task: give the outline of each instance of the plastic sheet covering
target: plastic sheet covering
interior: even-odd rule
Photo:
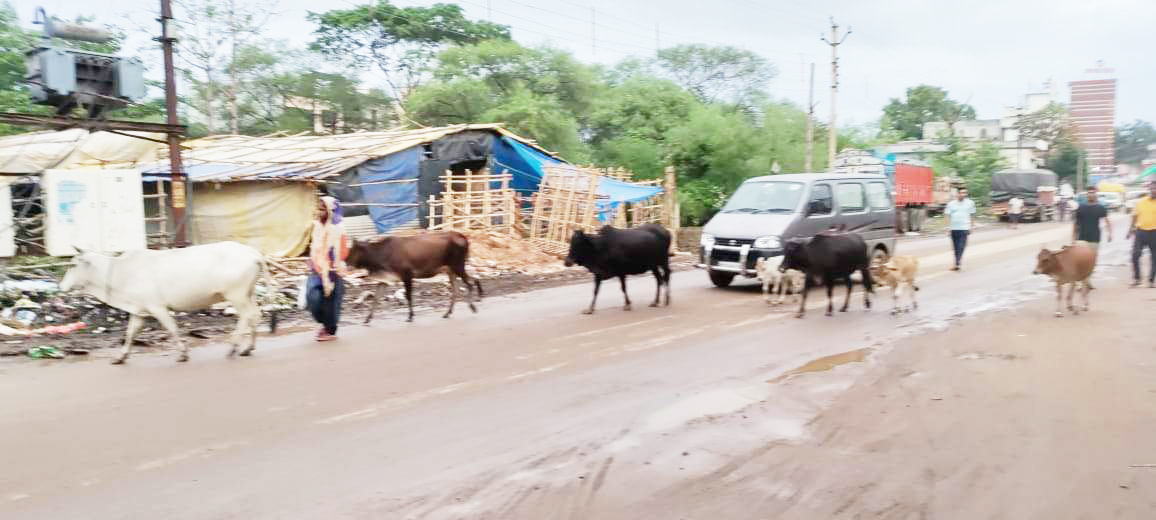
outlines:
[[[546,167],[567,164],[536,149],[511,138],[504,136],[493,147],[492,156],[491,173],[500,174],[508,171],[512,176],[511,187],[524,194],[529,194],[537,191]]]
[[[369,214],[380,234],[418,220],[418,177],[420,172],[419,163],[422,151],[420,147],[414,147],[382,158],[365,162],[357,168],[356,180],[360,187],[362,198],[360,202],[368,205]],[[355,201],[344,201],[348,204]]]
[[[1014,195],[1026,196],[1030,198],[1034,198],[1040,186],[1057,186],[1056,175],[1052,171],[1036,169],[1038,170],[1016,170],[1000,172],[993,175],[992,180],[992,187],[990,195],[992,201],[1001,202],[1009,199]]]
[[[264,181],[248,181],[224,183],[198,183],[190,185],[193,191],[190,207],[192,216],[192,238],[196,244],[201,244],[231,240],[254,246],[267,255],[286,257],[297,257],[306,250],[317,203],[315,189],[311,183],[283,183]]]
[[[502,137],[499,144],[494,147],[492,171],[496,173],[510,172],[513,176],[512,187],[524,193],[531,193],[537,191],[546,167],[566,165],[567,163],[549,156],[532,147],[507,137]],[[643,201],[662,193],[663,188],[655,186],[639,186],[608,178],[598,180],[597,193],[608,198],[599,202],[598,218],[602,222],[609,222],[620,204]]]
[[[50,169],[125,169],[156,160],[159,143],[123,135],[104,132],[91,133],[82,129],[70,129],[65,131],[23,134],[0,138],[0,173],[11,174],[37,174]],[[151,133],[130,132],[130,134],[163,140],[164,135]]]

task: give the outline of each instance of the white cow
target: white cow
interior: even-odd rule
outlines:
[[[83,251],[73,258],[74,265],[59,284],[62,291],[79,290],[107,304],[130,314],[122,352],[112,363],[121,364],[128,358],[134,336],[139,332],[145,317],[152,316],[162,324],[180,348],[179,362],[188,361],[188,347],[169,311],[198,311],[226,301],[238,312],[238,324],[230,339],[232,346],[229,357],[235,354],[246,334],[250,334],[249,343],[239,355],[247,357],[255,347],[257,326],[262,313],[256,302],[255,285],[263,275],[271,296],[273,291],[265,258],[258,249],[236,242],[229,241],[169,250],[134,250],[115,256]]]
[[[766,302],[777,305],[784,303],[786,293],[792,293],[797,301],[804,285],[805,275],[800,271],[791,268],[781,272],[780,266],[784,257],[779,256],[768,258],[759,258],[756,263],[756,273],[762,284],[763,294]],[[771,294],[777,294],[777,299],[773,300]]]

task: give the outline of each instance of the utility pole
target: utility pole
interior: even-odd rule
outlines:
[[[1082,151],[1078,156],[1077,162],[1076,183],[1076,194],[1077,196],[1084,191],[1084,177],[1085,161]]]
[[[850,26],[840,39],[838,32],[838,27],[832,16],[831,21],[831,40],[821,35],[821,40],[828,44],[832,50],[831,73],[831,80],[830,119],[828,133],[828,167],[830,171],[834,171],[837,144],[836,107],[836,99],[838,88],[838,66],[837,49],[851,32]]]
[[[813,101],[814,87],[814,63],[812,63],[810,70],[810,82],[808,102],[808,110],[806,124],[806,136],[805,134],[806,150],[804,171],[809,173],[813,172],[814,137],[813,122],[815,105]]]
[[[175,227],[174,246],[181,247],[187,245],[185,219],[186,202],[185,179],[181,155],[180,134],[171,130],[167,134],[171,174],[170,179],[171,190],[170,205]],[[162,45],[165,77],[166,122],[171,128],[179,125],[177,110],[177,96],[173,55],[174,35],[172,24],[172,15],[171,0],[160,0],[162,33],[159,39]]]

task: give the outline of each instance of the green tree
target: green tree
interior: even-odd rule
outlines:
[[[486,83],[490,91],[500,99],[510,96],[522,89],[531,91],[538,95],[555,98],[568,112],[577,117],[584,117],[590,110],[595,98],[595,93],[600,87],[597,76],[593,68],[578,62],[567,52],[549,48],[525,48],[513,41],[501,40],[491,40],[472,45],[465,45],[447,48],[437,56],[438,63],[433,72],[433,77],[438,80],[451,80],[459,78],[477,78]]]
[[[1061,144],[1071,142],[1072,134],[1069,113],[1066,106],[1060,103],[1052,102],[1039,110],[1019,117],[1013,127],[1019,132],[1022,140],[1038,140],[1047,143],[1049,149],[1055,148]]]
[[[758,94],[765,91],[768,83],[776,74],[775,68],[764,58],[752,52],[728,46],[713,46],[690,44],[660,50],[657,54],[656,64],[673,80],[694,94],[703,102],[729,101],[749,106],[760,101]]]
[[[990,142],[970,142],[955,136],[946,136],[942,139],[948,147],[947,151],[935,155],[931,162],[936,173],[964,179],[967,185],[972,198],[982,204],[987,204],[990,191],[992,174],[1007,168],[1009,164],[1001,155],[999,146]]]
[[[1148,146],[1156,144],[1156,130],[1151,123],[1145,121],[1137,120],[1116,129],[1116,162],[1139,166],[1149,155]]]
[[[946,91],[942,88],[925,85],[921,85],[907,89],[905,101],[894,97],[884,108],[884,114],[880,124],[881,132],[892,131],[904,139],[936,138],[937,136],[923,136],[923,124],[929,122],[944,121],[949,123],[949,127],[957,121],[975,119],[975,109],[969,105],[949,99]]]
[[[1046,168],[1054,172],[1060,179],[1074,179],[1076,175],[1079,161],[1084,155],[1083,151],[1070,142],[1063,142],[1054,148],[1049,150],[1049,154],[1046,161]]]
[[[311,47],[325,56],[359,66],[375,65],[383,74],[395,98],[403,99],[420,84],[421,77],[438,51],[451,44],[472,44],[492,39],[509,39],[509,28],[488,22],[467,20],[460,6],[449,4],[435,4],[429,7],[397,7],[387,0],[349,8],[309,14],[308,19],[318,24]]]

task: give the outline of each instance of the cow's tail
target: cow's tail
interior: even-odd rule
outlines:
[[[270,333],[276,333],[278,322],[278,312],[275,303],[275,295],[277,292],[269,262],[266,258],[262,257],[260,264],[261,274],[266,287],[265,296],[265,304],[269,306],[270,311]]]

